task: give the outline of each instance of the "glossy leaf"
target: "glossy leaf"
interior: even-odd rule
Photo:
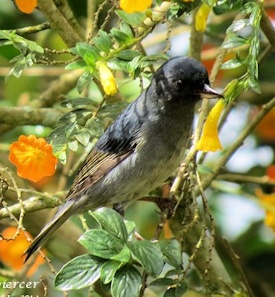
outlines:
[[[75,258],[63,266],[56,276],[55,281],[55,287],[59,290],[70,290],[83,288],[89,286],[99,279],[100,275],[100,269],[103,263],[102,259],[86,254],[87,255],[82,255]]]
[[[105,230],[109,233],[126,242],[128,237],[127,230],[123,221],[120,215],[115,211],[111,209],[107,208],[100,208],[95,211],[91,213],[92,215],[98,222],[101,226],[103,230]]]
[[[174,239],[175,240],[164,240],[159,242],[159,245],[164,256],[164,260],[172,266],[177,268],[182,266],[182,253],[181,246],[178,240]]]
[[[121,251],[123,247],[123,243],[118,238],[104,230],[100,229],[93,229],[87,231],[79,238],[79,242],[87,249],[90,254],[106,259],[110,259],[111,257],[116,255]]]
[[[139,294],[141,286],[141,276],[140,274],[134,267],[130,266],[125,266],[123,267],[117,271],[112,282],[111,287],[111,291],[112,297],[139,297]]]
[[[158,276],[162,271],[164,265],[163,256],[160,248],[157,243],[155,243],[148,241],[142,240],[144,241],[139,241],[129,242],[127,245],[137,260],[144,268],[147,273],[154,276]]]
[[[103,283],[106,284],[110,283],[114,277],[115,274],[119,268],[123,265],[121,262],[113,260],[107,260],[102,266],[100,272],[100,278]]]

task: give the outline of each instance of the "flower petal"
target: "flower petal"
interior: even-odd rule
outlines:
[[[216,104],[212,109],[209,114],[204,125],[204,126],[201,137],[197,144],[196,148],[199,150],[206,152],[210,151],[214,152],[222,148],[218,135],[218,122],[221,114],[225,105],[223,100],[218,100]]]
[[[120,0],[120,8],[126,12],[129,13],[137,12],[141,12],[145,10],[151,6],[152,4],[152,0]]]
[[[17,174],[21,177],[36,182],[40,180],[44,177],[54,175],[55,171],[58,160],[52,153],[52,146],[46,142],[46,140],[42,138],[37,139],[35,135],[25,136],[23,135],[19,137],[18,141],[11,144],[9,158],[10,162],[14,164],[17,168]]]

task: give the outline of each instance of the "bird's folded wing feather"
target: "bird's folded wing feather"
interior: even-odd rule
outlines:
[[[84,164],[80,169],[67,196],[67,200],[75,196],[78,196],[90,187],[92,186],[99,180],[103,177],[128,156],[133,152],[129,151],[121,155],[107,153],[98,151],[94,148],[88,155]]]
[[[68,194],[67,199],[80,195],[85,192],[88,188],[92,186],[132,153],[133,153],[139,141],[138,135],[143,123],[141,116],[137,111],[142,109],[142,114],[143,116],[147,114],[147,107],[144,99],[147,92],[143,92],[136,101],[132,102],[109,128],[105,132],[100,138],[94,148],[87,157],[83,165],[80,169]]]

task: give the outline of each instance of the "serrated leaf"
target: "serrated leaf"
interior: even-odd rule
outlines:
[[[133,13],[130,14],[125,12],[121,10],[116,10],[116,14],[125,22],[130,25],[134,27],[138,27],[138,26],[142,25],[142,24],[146,17],[145,13],[141,12],[137,12]]]
[[[130,250],[139,263],[142,265],[147,273],[154,276],[158,276],[162,271],[164,264],[163,260],[163,256],[160,248],[157,243],[155,243],[148,241],[142,240],[144,241],[140,241],[128,242],[127,245]]]
[[[170,240],[164,240],[159,242],[159,245],[164,256],[164,261],[171,265],[172,266],[178,268],[182,266],[182,253],[181,246],[178,240],[174,239]]]
[[[100,229],[94,229],[86,231],[81,237],[80,237],[78,241],[87,249],[90,254],[100,257],[104,259],[109,259],[114,256],[118,254],[122,249],[123,247],[123,243],[116,237],[104,230]]]
[[[111,285],[111,291],[112,297],[139,297],[139,294],[142,282],[140,273],[133,267],[127,265],[118,270],[115,275]]]
[[[103,230],[105,230],[109,233],[126,242],[128,237],[127,230],[123,221],[121,217],[115,210],[107,208],[100,208],[95,211],[90,213],[97,221],[101,226]]]
[[[123,265],[121,262],[113,260],[107,260],[102,266],[100,272],[100,278],[103,283],[106,284],[110,283],[114,277],[115,274],[119,268]]]
[[[86,254],[87,255],[82,255],[75,258],[64,265],[58,273],[55,278],[55,285],[56,289],[61,290],[67,290],[80,289],[89,286],[98,280],[100,276],[100,269],[103,263],[102,259]]]

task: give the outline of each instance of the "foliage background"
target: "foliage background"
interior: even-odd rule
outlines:
[[[68,4],[77,21],[71,32],[49,15],[43,1],[38,1],[40,8],[27,16],[17,10],[11,0],[3,0],[0,15],[0,30],[10,30],[37,26],[43,23],[46,29],[33,33],[24,32],[23,38],[34,41],[45,50],[44,54],[31,57],[32,67],[15,71],[16,77],[11,75],[6,79],[15,62],[9,62],[20,53],[13,45],[4,45],[5,39],[1,34],[0,61],[0,137],[1,195],[0,225],[1,231],[10,226],[25,227],[32,235],[36,235],[55,210],[50,208],[59,205],[71,183],[76,169],[90,147],[89,143],[99,136],[113,118],[117,116],[126,103],[134,99],[149,82],[148,78],[153,68],[161,64],[160,54],[166,53],[169,57],[188,54],[202,61],[206,65],[215,88],[223,90],[226,86],[232,102],[226,110],[220,136],[224,147],[223,151],[198,156],[198,160],[202,160],[199,170],[204,186],[213,179],[211,186],[204,192],[208,202],[208,207],[198,198],[199,220],[193,225],[211,230],[185,242],[184,266],[190,261],[186,280],[189,287],[183,296],[202,296],[213,294],[231,296],[273,296],[275,292],[275,254],[274,229],[264,224],[267,208],[274,216],[274,204],[262,204],[254,189],[262,188],[266,193],[272,193],[274,184],[266,175],[266,169],[274,163],[274,150],[275,136],[274,132],[275,115],[274,108],[269,120],[254,130],[251,125],[264,104],[271,110],[274,105],[274,59],[275,35],[273,27],[275,7],[273,1],[219,1],[210,15],[205,32],[197,32],[194,27],[196,10],[202,1],[187,2],[179,1],[182,11],[175,7],[170,10],[169,19],[165,16],[151,27],[145,27],[144,37],[136,41],[137,49],[145,56],[156,55],[145,66],[139,62],[129,78],[126,72],[116,71],[116,77],[119,87],[119,93],[111,98],[104,96],[98,78],[90,83],[90,77],[81,76],[83,69],[80,64],[74,69],[64,69],[69,62],[74,61],[76,56],[69,53],[67,49],[96,35],[101,25],[108,34],[111,28],[118,26],[117,16],[114,12],[116,1],[47,1],[59,6],[59,12]],[[15,169],[8,161],[9,145],[21,135],[35,134],[40,137],[47,137],[54,128],[67,126],[76,120],[80,124],[58,134],[55,148],[65,165],[60,163],[55,175],[38,183],[31,183],[17,177]],[[78,218],[71,218],[45,246],[54,268],[57,272],[64,263],[85,251],[77,240],[83,232],[83,225]],[[1,263],[1,280],[42,280],[38,291],[16,289],[13,294],[39,294],[43,296],[64,296],[53,288],[54,275],[50,264],[43,264],[30,279],[25,276],[26,268],[18,272]],[[148,240],[155,235],[159,216],[153,203],[137,202],[126,211],[126,219],[135,221],[139,233]],[[85,120],[81,123],[82,111],[63,123],[58,122],[62,115],[70,111],[69,104],[82,108],[89,108]],[[224,264],[210,263],[200,259],[201,254],[208,258],[216,249]],[[59,104],[64,100],[74,98],[91,98],[90,104],[71,100],[67,106]],[[163,289],[149,289],[145,291],[146,296],[163,296]],[[246,2],[252,2],[254,8],[246,14],[239,13]],[[252,15],[254,10],[255,15],[252,23],[240,22],[232,26],[234,21],[243,20]],[[87,296],[89,290],[85,289],[76,293],[72,292],[68,296]],[[18,218],[19,222],[10,215],[5,215],[7,205],[15,205],[10,211]],[[90,216],[85,216],[89,228],[96,224]],[[213,243],[213,217],[216,224],[215,247]],[[220,280],[225,270],[230,276],[230,284],[226,279]],[[200,119],[207,113],[208,107],[204,103]],[[96,121],[87,121],[95,112],[98,116]],[[167,224],[161,238],[169,236]],[[8,290],[0,288],[0,294],[9,294]],[[26,201],[24,214],[21,208],[23,201]],[[5,250],[0,250],[1,258],[5,258]],[[97,285],[94,289],[105,297]],[[243,142],[242,136],[245,131],[248,135]],[[192,175],[193,166],[186,170]],[[166,189],[158,189],[160,196]],[[220,69],[221,63],[229,60],[226,64]],[[214,5],[215,1],[203,1]],[[257,16],[260,20],[257,32]],[[29,53],[37,53],[38,47]],[[38,207],[42,210],[30,213]],[[216,275],[219,267],[222,275]],[[78,54],[84,50],[79,46]],[[212,267],[208,275],[204,272]],[[59,24],[62,30],[55,29]],[[61,138],[66,133],[67,139]],[[126,62],[133,60],[127,57]],[[102,104],[105,99],[108,105]],[[257,92],[259,86],[262,93]],[[55,28],[51,29],[48,22]]]

